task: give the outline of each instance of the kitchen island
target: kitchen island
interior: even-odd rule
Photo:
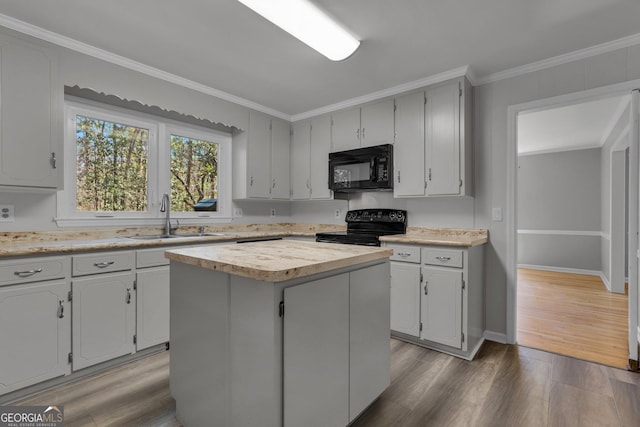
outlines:
[[[169,250],[165,254],[171,261],[170,297],[171,317],[171,343],[170,384],[178,419],[186,426],[214,425],[227,426],[347,426],[388,387],[390,379],[389,342],[390,249],[284,240]]]

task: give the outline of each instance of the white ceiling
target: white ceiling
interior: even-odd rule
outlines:
[[[329,12],[363,41],[360,47],[349,59],[338,63],[330,61],[234,0],[0,0],[0,24],[11,22],[19,26],[24,22],[256,103],[287,115],[296,115],[432,76],[468,65],[475,76],[481,79],[499,72],[640,33],[640,0],[314,0],[317,4]]]
[[[518,154],[527,154],[545,152],[552,152],[601,147],[613,126],[619,119],[629,101],[630,96],[622,96],[596,100],[573,105],[522,114],[518,116],[517,128],[518,132]]]

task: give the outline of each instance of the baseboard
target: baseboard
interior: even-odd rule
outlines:
[[[492,341],[500,343],[505,344],[507,343],[507,339],[506,334],[492,331],[485,330],[483,335],[486,340]]]
[[[637,329],[637,341],[640,347],[640,326],[638,326]]]
[[[609,281],[606,277],[603,272],[602,273],[601,271],[599,275],[604,284],[609,292],[613,292],[612,291],[611,285]]]
[[[520,268],[539,270],[543,270],[555,272],[560,272],[578,274],[597,276],[601,277],[603,273],[601,271],[595,270],[578,269],[550,266],[537,265],[523,264],[518,264],[517,267]]]

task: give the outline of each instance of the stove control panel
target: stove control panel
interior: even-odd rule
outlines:
[[[346,219],[347,222],[375,222],[386,223],[391,222],[404,223],[406,222],[407,214],[405,210],[383,209],[361,209],[359,210],[352,210],[347,212]]]

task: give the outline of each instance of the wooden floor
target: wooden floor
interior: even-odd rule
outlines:
[[[469,427],[529,426],[542,427],[639,426],[640,422],[640,374],[523,347],[486,342],[474,361],[467,361],[396,340],[391,340],[391,385],[353,425],[359,427],[390,427],[460,426]],[[169,352],[164,352],[37,395],[15,403],[19,405],[64,405],[65,426],[181,426],[175,417],[175,403],[169,393]]]
[[[517,341],[520,345],[566,355],[615,367],[626,368],[628,361],[628,296],[608,292],[600,277],[594,276],[525,269],[518,269]]]

